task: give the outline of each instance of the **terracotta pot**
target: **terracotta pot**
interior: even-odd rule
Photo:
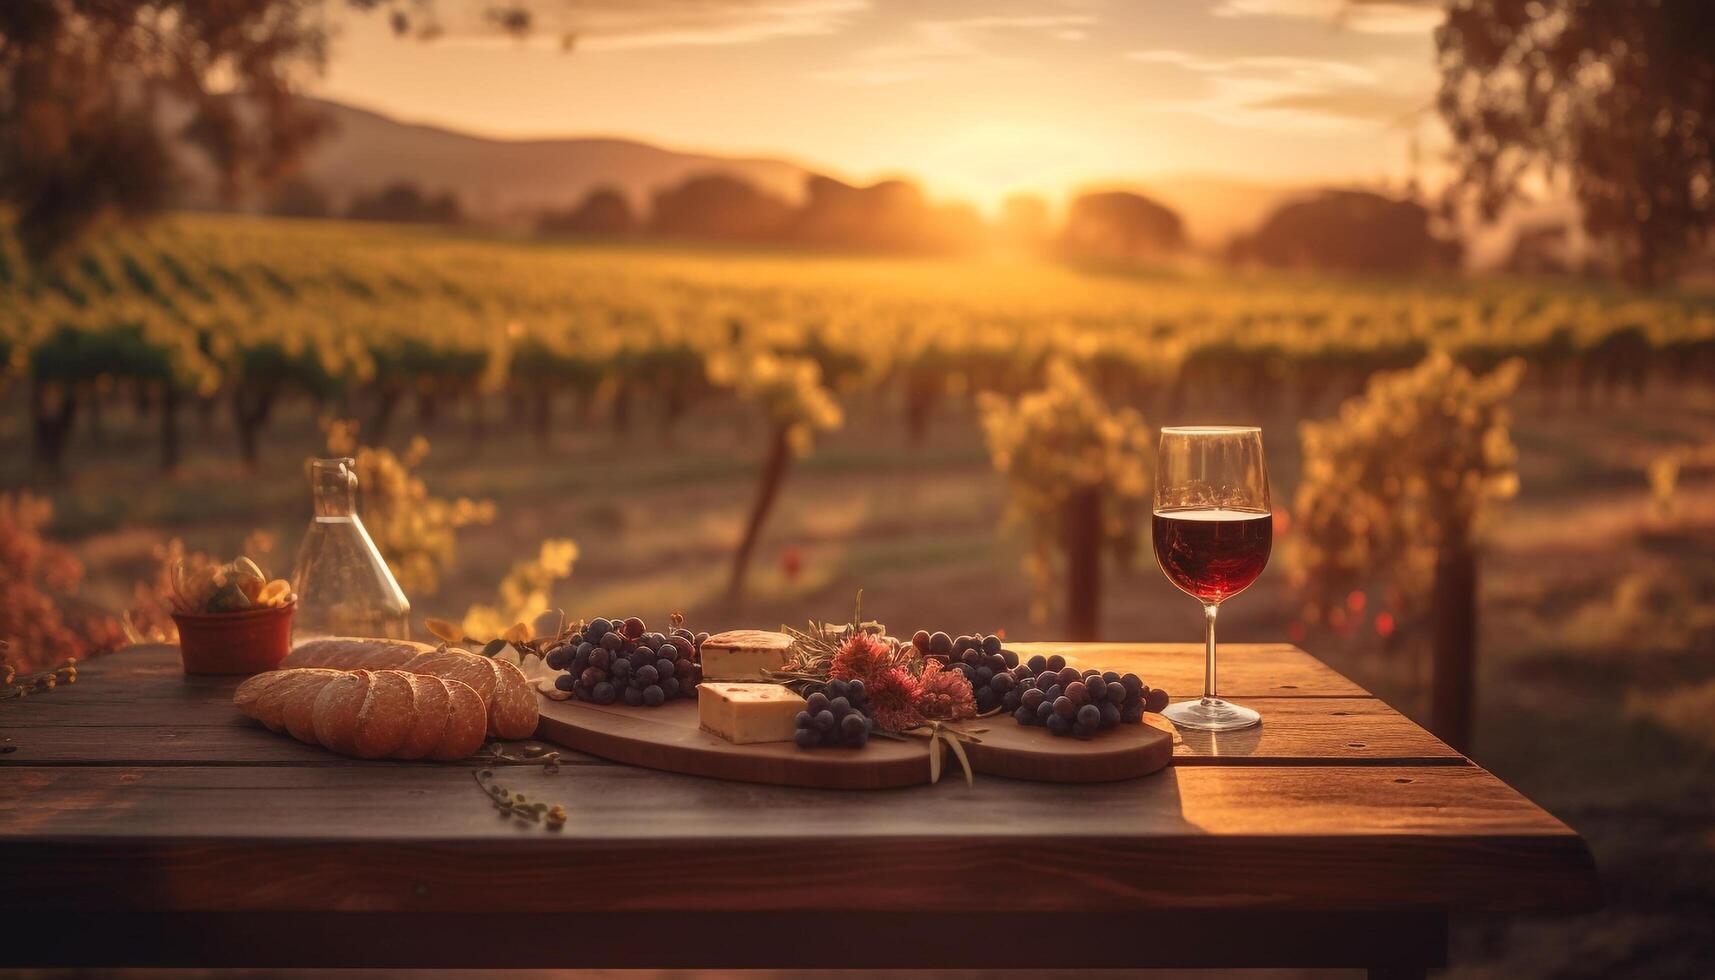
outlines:
[[[291,624],[297,601],[295,597],[285,605],[241,612],[213,614],[172,614],[179,631],[182,664],[186,674],[253,674],[276,669],[290,649]]]

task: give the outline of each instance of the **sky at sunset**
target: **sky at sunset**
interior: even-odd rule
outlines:
[[[411,120],[500,137],[621,135],[682,149],[786,157],[854,180],[904,174],[919,178],[934,194],[991,204],[1021,189],[1058,196],[1071,187],[1191,174],[1278,184],[1320,180],[1397,181],[1407,174],[1412,134],[1432,146],[1434,3],[1331,0],[917,0],[537,0],[532,37],[520,42],[484,30],[475,9],[440,0],[445,36],[430,43],[395,38],[381,17],[343,14],[327,73],[311,86],[316,93]]]

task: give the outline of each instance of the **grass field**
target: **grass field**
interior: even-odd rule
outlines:
[[[1581,411],[1529,391],[1518,402],[1521,493],[1495,520],[1481,572],[1482,656],[1475,758],[1589,836],[1610,891],[1610,908],[1595,917],[1462,926],[1455,938],[1457,975],[1690,976],[1715,953],[1707,916],[1715,898],[1715,736],[1705,719],[1715,713],[1715,490],[1709,472],[1683,474],[1671,519],[1657,511],[1644,471],[1663,451],[1715,442],[1715,400],[1706,389],[1655,386]],[[762,540],[748,598],[736,608],[723,597],[727,565],[751,499],[763,438],[734,405],[693,412],[669,438],[649,427],[620,436],[603,419],[562,414],[544,448],[520,425],[492,424],[480,438],[453,416],[422,424],[401,416],[393,440],[421,427],[434,447],[421,471],[434,493],[493,498],[497,522],[461,532],[458,560],[437,594],[411,596],[417,615],[455,616],[492,596],[497,578],[546,537],[572,536],[583,554],[554,597],[572,615],[686,612],[695,624],[764,626],[846,614],[860,586],[866,612],[897,628],[1004,629],[1015,639],[1056,636],[1058,620],[1031,621],[1032,586],[1020,569],[1021,543],[1000,527],[1006,488],[991,466],[969,403],[949,399],[919,445],[909,442],[894,400],[847,398],[848,423],[796,466]],[[230,555],[257,528],[276,537],[270,568],[284,575],[310,510],[301,464],[324,444],[312,407],[302,399],[281,404],[253,473],[239,466],[224,414],[206,427],[187,417],[184,461],[176,476],[157,476],[150,420],[112,411],[99,434],[80,427],[59,480],[29,473],[23,386],[15,384],[0,400],[0,491],[33,485],[56,503],[56,532],[86,564],[91,598],[118,609],[151,569],[151,549],[170,534],[197,548]],[[1414,636],[1308,634],[1304,645],[1411,715],[1424,717],[1428,667]],[[1110,575],[1104,594],[1103,636],[1129,640],[1195,640],[1201,624],[1194,603],[1172,590],[1145,553],[1134,568]],[[1296,619],[1277,567],[1222,614],[1224,640],[1284,638]],[[1277,503],[1290,502],[1300,467],[1295,411],[1275,407],[1262,415]],[[698,256],[699,268],[744,273],[749,257]],[[1151,425],[1193,420],[1150,416]]]

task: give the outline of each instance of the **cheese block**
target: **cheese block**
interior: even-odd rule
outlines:
[[[768,683],[718,682],[703,681],[698,687],[698,715],[700,728],[736,744],[788,741],[794,737],[796,715],[807,707],[805,699],[782,685]]]
[[[793,641],[791,637],[782,633],[753,630],[736,630],[708,636],[700,647],[703,680],[759,681],[769,679],[766,670],[778,670],[786,664]]]

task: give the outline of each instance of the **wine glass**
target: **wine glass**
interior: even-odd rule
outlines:
[[[1233,426],[1162,427],[1156,466],[1156,486],[1152,528],[1154,550],[1159,566],[1174,585],[1202,603],[1206,622],[1206,677],[1202,699],[1171,704],[1162,714],[1175,724],[1188,729],[1219,731],[1247,728],[1261,721],[1257,711],[1218,698],[1215,627],[1220,604],[1250,586],[1263,571],[1271,552],[1273,524],[1260,428]]]

